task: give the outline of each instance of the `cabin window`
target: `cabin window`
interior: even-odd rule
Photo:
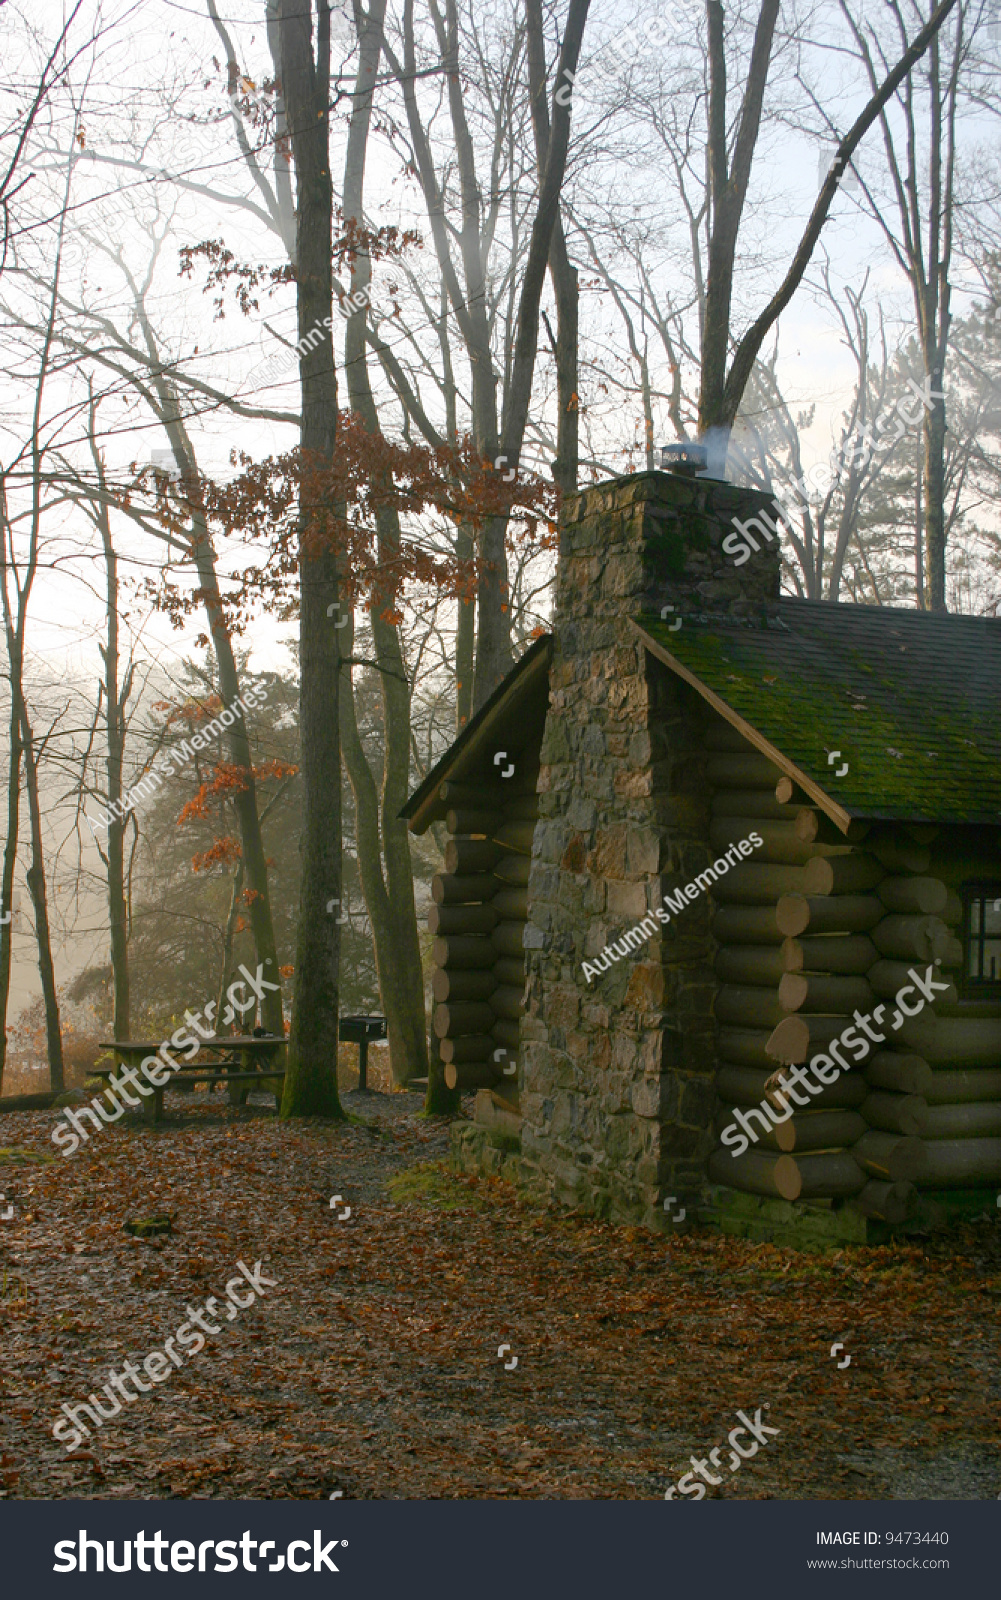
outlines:
[[[988,993],[1001,995],[1001,880],[990,882],[978,882],[964,886],[964,992],[969,995]]]

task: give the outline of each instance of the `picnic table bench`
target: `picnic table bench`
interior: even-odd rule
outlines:
[[[226,1082],[230,1105],[244,1105],[251,1088],[256,1085],[275,1093],[276,1105],[280,1107],[285,1071],[284,1066],[271,1069],[269,1065],[285,1048],[286,1039],[275,1036],[244,1036],[232,1035],[199,1040],[199,1058],[208,1057],[204,1064],[191,1064],[172,1074],[160,1088],[143,1080],[154,1093],[141,1097],[144,1119],[151,1124],[160,1121],[163,1115],[163,1094],[166,1087],[191,1086],[200,1082]],[[99,1042],[102,1048],[113,1050],[124,1064],[139,1067],[145,1058],[156,1055],[163,1041],[105,1040]],[[117,1068],[93,1068],[91,1076],[110,1079]],[[183,1051],[171,1049],[171,1053],[178,1058]]]

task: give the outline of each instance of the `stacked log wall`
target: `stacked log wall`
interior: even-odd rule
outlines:
[[[883,912],[872,892],[886,871],[861,839],[850,844],[771,762],[753,750],[737,731],[720,721],[706,732],[709,777],[712,784],[710,842],[721,851],[756,831],[763,841],[750,862],[731,870],[713,886],[715,958],[719,1113],[715,1131],[722,1133],[739,1109],[760,1137],[740,1157],[721,1144],[709,1159],[712,1180],[748,1192],[785,1198],[839,1199],[864,1194],[869,1178],[853,1152],[869,1129],[859,1110],[867,1092],[861,1081],[846,1074],[774,1127],[760,1108],[766,1098],[779,1115],[786,1109],[774,1094],[774,1075],[781,1062],[800,1063],[849,1025],[856,1005],[867,1009],[876,1001],[866,974],[879,955],[868,934]]]
[[[465,1092],[483,1088],[502,1089],[509,1099],[517,1099],[510,1068],[517,1060],[525,984],[524,931],[528,917],[527,884],[538,801],[535,791],[538,773],[520,773],[510,786],[502,779],[478,785],[447,783],[442,797],[456,802],[446,815],[445,871],[434,878],[427,926],[432,934],[432,1025],[438,1040],[448,1086]]]
[[[961,914],[960,876],[991,876],[991,861],[936,851],[939,829],[885,824],[853,825],[854,843],[832,846],[830,824],[784,780],[765,788],[772,775],[735,732],[720,725],[707,736],[713,783],[711,841],[721,848],[754,827],[765,841],[750,867],[714,887],[719,1069],[717,1135],[732,1122],[736,1107],[760,1136],[740,1158],[721,1145],[709,1160],[713,1180],[750,1192],[792,1198],[848,1199],[865,1214],[899,1223],[913,1210],[917,1190],[1001,1182],[1001,1005],[964,1003],[955,980],[963,955],[955,930]],[[780,1114],[786,1107],[774,1096],[776,1063],[803,1063],[851,1024],[856,1011],[870,1018],[882,1002],[884,1039],[855,1071],[844,1072],[803,1110],[766,1131],[760,1104],[767,1096]],[[912,1019],[904,1018],[893,1003],[912,967],[948,985]]]
[[[965,881],[999,876],[1001,837],[997,829],[945,827],[922,834],[928,859],[922,876],[888,879],[878,890],[889,914],[871,934],[883,957],[869,977],[881,994],[906,982],[909,965],[923,972],[931,965],[938,981],[952,980],[951,987],[894,1032],[862,1068],[869,1092],[861,1112],[873,1127],[914,1137],[921,1151],[912,1183],[921,1191],[995,1186],[1001,1179],[1001,1003],[962,998],[961,891]]]

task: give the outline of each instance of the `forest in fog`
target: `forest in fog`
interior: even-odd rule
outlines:
[[[195,995],[222,995],[241,962],[274,960],[284,989],[266,1024],[339,1010],[385,1013],[396,1082],[427,1071],[424,909],[444,834],[409,839],[398,808],[549,619],[560,506],[577,487],[659,466],[662,446],[701,439],[732,482],[769,489],[792,510],[782,550],[783,590],[812,600],[997,615],[999,580],[1001,185],[997,117],[1001,30],[989,5],[751,3],[667,6],[384,0],[286,15],[278,1],[80,4],[3,7],[3,412],[0,423],[5,831],[2,877],[0,1085],[7,1094],[80,1083],[101,1039],[168,1031]],[[315,1063],[332,1044],[329,1020],[299,1049]],[[213,720],[241,695],[254,700],[226,729]]]

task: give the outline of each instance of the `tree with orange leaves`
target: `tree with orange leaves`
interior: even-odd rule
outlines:
[[[330,166],[330,14],[327,5],[306,0],[276,0],[269,36],[296,185],[294,263],[297,308],[301,443],[299,452],[258,464],[245,461],[241,479],[223,489],[189,486],[223,530],[263,538],[270,557],[264,568],[247,572],[239,604],[227,603],[227,626],[243,625],[255,599],[299,615],[303,789],[302,872],[293,1011],[282,1114],[341,1114],[336,1082],[339,939],[337,921],[326,908],[341,899],[340,710],[342,674],[353,663],[339,630],[349,600],[361,599],[375,621],[398,616],[405,583],[422,581],[466,595],[489,593],[501,607],[510,489],[491,465],[494,453],[478,435],[478,448],[400,446],[363,426],[355,428],[340,415],[333,345],[334,210]],[[522,298],[514,386],[520,395],[534,365],[534,330],[555,205],[546,192],[532,239],[529,292]],[[480,559],[457,576],[454,560],[436,550],[425,524],[437,513],[481,531]],[[558,190],[565,153],[561,129],[554,130],[543,190]],[[403,514],[414,529],[407,537],[385,539],[386,523]],[[577,47],[587,0],[572,0]],[[387,1015],[399,1000],[379,967]],[[234,262],[217,258],[214,264],[223,277],[233,274]],[[376,945],[387,956],[392,943],[376,927]],[[495,633],[484,625],[480,642],[484,655]],[[517,459],[524,425],[523,414],[515,423]],[[520,484],[522,502],[536,492]],[[416,1009],[409,993],[399,1004]],[[380,911],[368,901],[374,925]]]
[[[324,626],[343,673],[361,661],[340,639],[353,639],[353,623],[344,625],[357,606],[369,612],[375,635],[400,619],[403,593],[412,583],[435,588],[441,595],[465,598],[476,592],[481,576],[477,559],[459,560],[446,533],[447,524],[477,528],[485,518],[504,517],[513,537],[540,551],[554,546],[557,493],[553,485],[525,478],[511,483],[478,457],[469,439],[452,448],[396,442],[367,430],[358,415],[338,413],[338,450],[332,462],[310,460],[299,450],[256,462],[243,458],[243,471],[228,485],[201,482],[182,484],[184,495],[197,498],[198,514],[224,537],[238,535],[267,551],[258,564],[245,566],[226,598],[229,632],[245,631],[261,607],[284,617],[294,615],[300,604],[303,551],[335,561],[341,598],[326,604]],[[364,883],[393,1063],[408,1062],[413,1075],[427,1065],[423,992],[417,955],[417,998],[403,980],[398,912],[377,875]],[[326,907],[342,898],[339,871],[318,880],[326,935],[337,922]],[[198,604],[198,595],[162,585],[159,599],[179,620]],[[379,817],[356,796],[359,857],[362,861],[366,829],[378,839]],[[160,512],[164,524],[187,514],[176,491],[162,488]],[[390,548],[382,534],[388,512],[400,532]],[[307,500],[316,510],[304,528],[301,507]],[[324,800],[332,811],[334,778],[331,772]],[[224,860],[222,841],[208,853],[213,861]],[[197,798],[189,803],[188,815],[203,815]],[[409,936],[417,943],[411,899]],[[442,1109],[429,1089],[429,1109]],[[328,718],[333,713],[332,694],[325,700]],[[401,687],[409,701],[410,684]]]

